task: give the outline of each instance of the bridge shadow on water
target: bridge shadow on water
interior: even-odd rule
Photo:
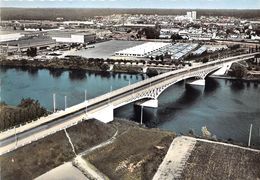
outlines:
[[[181,95],[174,100],[173,101],[163,102],[160,103],[160,97],[159,100],[159,107],[156,109],[151,109],[155,112],[149,112],[152,111],[150,109],[152,108],[148,108],[146,114],[144,110],[144,120],[145,124],[149,127],[155,127],[159,124],[165,121],[169,120],[173,120],[176,116],[176,114],[186,110],[194,105],[203,92],[203,90],[197,87],[195,87],[188,85],[184,85],[182,86],[186,88],[185,89]],[[168,89],[171,91],[173,89],[174,91],[174,86],[172,89]],[[171,117],[170,119],[168,118]]]
[[[206,80],[204,91],[204,96],[209,96],[215,93],[220,86],[219,82],[217,82],[219,81],[213,78],[208,77],[204,80]]]
[[[170,119],[173,120],[175,116],[175,114],[185,110],[193,106],[201,95],[202,95],[203,91],[202,89],[188,85],[185,85],[184,82],[179,82],[163,92],[161,96],[160,98],[159,96],[159,106],[158,108],[154,108],[144,107],[143,110],[143,123],[148,127],[155,127],[159,124],[169,119],[169,118],[166,117],[171,117]],[[133,103],[126,105],[115,110],[115,116],[117,117],[130,119],[134,121],[139,122],[141,121],[141,107],[137,105],[133,105],[135,104]],[[173,98],[167,98],[169,95],[167,94],[173,94],[176,88],[183,90],[181,94],[177,99]],[[164,97],[162,96],[167,96],[166,98]]]

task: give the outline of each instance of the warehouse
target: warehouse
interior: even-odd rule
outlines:
[[[79,32],[61,31],[52,31],[54,32],[49,32],[48,35],[52,37],[53,40],[56,40],[56,42],[63,43],[84,43],[95,42],[96,40],[96,35],[91,33],[85,32]]]
[[[115,53],[116,56],[122,56],[139,57],[145,57],[152,53],[161,49],[166,46],[170,45],[170,43],[154,42],[149,42],[136,46],[129,48],[116,52]]]
[[[15,32],[1,31],[0,38],[0,42],[11,41],[18,40],[19,38],[24,36],[25,35],[20,32]]]

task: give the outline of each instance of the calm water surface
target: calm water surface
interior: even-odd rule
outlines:
[[[174,85],[161,94],[159,98],[159,108],[155,109],[151,108],[144,108],[144,121],[147,126],[152,127],[156,127],[181,133],[186,133],[192,129],[196,134],[201,135],[201,126],[206,126],[210,132],[219,138],[228,139],[230,138],[238,142],[247,143],[250,123],[253,123],[252,143],[260,146],[260,85],[252,83],[207,78],[205,88],[200,88],[187,86],[182,82]],[[60,71],[17,69],[12,69],[0,68],[1,88],[1,100],[12,105],[17,105],[23,97],[30,97],[39,100],[42,105],[51,111],[52,107],[52,94],[56,93],[58,108],[60,109],[64,108],[64,97],[66,94],[69,107],[84,100],[84,90],[87,89],[88,93],[88,99],[98,96],[110,91],[111,86],[115,89],[128,85],[129,81],[132,83],[145,79],[144,75],[132,75],[121,73],[103,73],[79,71]],[[115,116],[130,119],[136,121],[140,121],[140,108],[130,104],[115,110]]]

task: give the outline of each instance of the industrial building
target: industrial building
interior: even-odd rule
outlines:
[[[0,42],[11,41],[17,40],[22,37],[25,35],[20,32],[10,32],[6,31],[5,33],[5,31],[1,31],[0,38]]]
[[[171,59],[178,60],[187,55],[199,45],[197,44],[179,43],[175,43],[177,44],[170,44],[158,50],[153,52],[154,53],[149,54],[149,58],[150,57],[156,58],[154,57],[159,56],[163,55],[163,56],[167,54],[171,56]]]
[[[136,46],[129,48],[116,52],[115,53],[116,56],[123,56],[140,57],[145,57],[152,53],[161,49],[166,46],[170,45],[170,43],[154,42],[149,42]]]
[[[48,32],[48,35],[52,37],[52,39],[59,43],[84,43],[95,42],[96,40],[96,35],[92,33],[84,32],[80,32],[62,31],[55,31],[51,32]]]
[[[29,48],[32,47],[41,48],[45,48],[55,46],[56,43],[55,40],[51,39],[50,37],[42,36],[40,37],[24,37],[20,38],[17,40],[8,41],[2,42],[0,44],[2,51],[2,53],[7,52],[18,52],[25,51]]]

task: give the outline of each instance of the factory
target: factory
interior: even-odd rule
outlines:
[[[96,40],[96,35],[92,33],[84,32],[80,32],[62,31],[53,31],[48,33],[49,36],[58,43],[84,43],[95,42]]]
[[[0,42],[12,41],[17,40],[20,38],[24,36],[25,35],[20,32],[15,32],[1,31],[0,38]]]
[[[170,45],[170,43],[154,42],[149,42],[136,46],[129,48],[116,52],[115,53],[116,56],[122,56],[139,57],[145,57],[154,52],[159,50],[168,45]]]

